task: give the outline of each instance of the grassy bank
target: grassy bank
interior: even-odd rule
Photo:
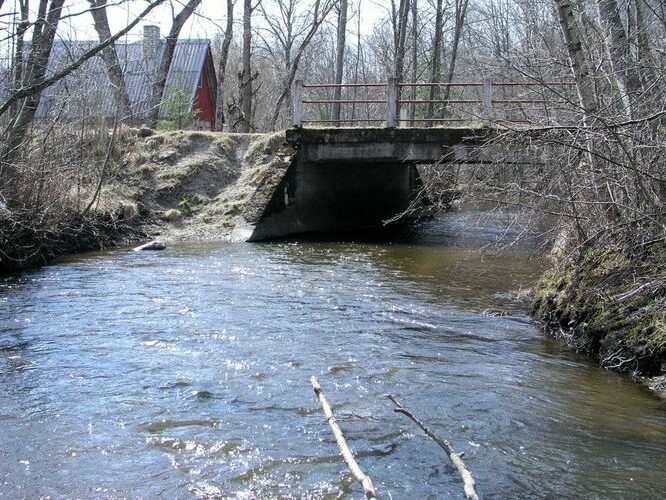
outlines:
[[[16,171],[11,181],[2,183],[0,191],[0,276],[45,264],[59,255],[105,248],[156,236],[169,240],[226,238],[238,223],[255,224],[291,161],[292,151],[283,146],[284,134],[227,134],[179,131],[162,133],[141,137],[136,129],[121,128],[113,135],[105,128],[77,135],[64,132],[34,139],[39,148],[25,148],[16,163]]]
[[[559,261],[539,282],[533,298],[534,314],[548,330],[575,350],[595,357],[603,367],[647,377],[663,377],[654,381],[655,389],[666,390],[663,378],[666,373],[666,260],[663,249],[664,241],[639,248],[616,246],[608,246],[602,242]]]

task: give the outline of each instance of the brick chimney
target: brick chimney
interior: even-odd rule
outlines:
[[[143,32],[143,57],[144,61],[154,64],[156,64],[159,41],[160,41],[160,30],[159,26],[153,25],[145,25]]]

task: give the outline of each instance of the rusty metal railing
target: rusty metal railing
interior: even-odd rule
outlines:
[[[496,114],[497,106],[518,105],[541,105],[546,106],[553,101],[548,99],[519,96],[509,97],[498,96],[498,91],[517,88],[545,90],[554,94],[556,98],[563,98],[554,89],[565,90],[575,84],[571,82],[497,82],[486,79],[481,82],[421,83],[401,83],[392,78],[386,83],[307,84],[300,79],[295,82],[293,90],[293,126],[298,127],[312,123],[332,123],[336,125],[343,123],[384,123],[386,127],[404,126],[418,122],[436,122],[440,123],[481,121],[486,124],[498,122],[522,122],[533,123],[528,119],[502,119]],[[305,105],[333,105],[331,104],[349,105],[366,104],[385,106],[385,117],[381,118],[305,119]],[[480,111],[473,115],[473,119],[450,116],[446,117],[410,117],[403,111],[407,108],[401,105],[413,106],[425,104],[430,106],[439,105],[447,106],[454,105],[477,105]],[[401,95],[403,89],[434,88],[441,89],[476,89],[478,96],[473,98],[453,97],[444,99],[406,98]],[[382,89],[384,95],[380,98],[342,98],[338,99],[318,98],[310,98],[305,94],[314,90],[337,89]]]

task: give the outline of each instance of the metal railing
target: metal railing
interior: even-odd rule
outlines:
[[[332,123],[337,126],[343,123],[384,123],[386,127],[404,126],[418,122],[429,124],[453,122],[480,122],[487,124],[502,122],[519,123],[542,123],[541,116],[531,120],[523,105],[540,105],[547,111],[557,101],[561,102],[569,100],[569,91],[575,84],[571,82],[494,82],[489,79],[477,82],[429,83],[401,83],[392,78],[386,83],[307,84],[300,79],[295,82],[293,90],[293,126],[298,127],[314,123]],[[381,118],[374,117],[334,119],[330,118],[307,119],[305,105],[334,105],[379,105],[385,107],[385,116]],[[476,106],[464,116],[449,113],[445,116],[425,116],[417,117],[408,115],[407,107],[427,104],[431,108],[437,105],[448,107],[466,105]],[[403,96],[402,89],[429,89],[434,87],[438,90],[448,88],[450,92],[456,91],[459,95],[445,99],[434,99]],[[355,95],[351,98],[332,99],[328,98],[313,98],[306,95],[314,91],[337,89],[353,89]],[[520,106],[524,119],[502,117],[498,112],[499,107]],[[385,94],[380,98],[355,98],[357,89],[373,90],[382,89]],[[475,93],[472,97],[465,97],[465,92],[471,90]],[[507,96],[507,90],[524,89]],[[534,98],[534,92],[541,93],[541,98]]]

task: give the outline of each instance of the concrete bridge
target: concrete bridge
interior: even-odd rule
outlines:
[[[430,104],[432,100],[399,99],[397,90],[400,84],[388,82],[385,99],[303,99],[304,89],[321,89],[337,85],[306,85],[297,81],[294,94],[294,128],[286,131],[286,143],[296,151],[290,163],[257,224],[252,228],[250,240],[259,240],[307,233],[347,231],[381,226],[410,207],[422,185],[416,165],[452,162],[480,163],[489,160],[480,156],[478,147],[495,134],[502,121],[492,112],[492,106],[498,103],[541,105],[546,101],[529,98],[493,99],[492,86],[487,82],[472,85],[479,88],[482,94],[478,99],[461,99],[437,100],[433,102],[480,104],[485,118],[482,122],[470,118],[461,126],[440,126],[443,119],[431,120],[441,122],[435,127],[400,127],[411,124],[408,119],[398,120],[405,112],[400,110],[400,105]],[[386,118],[353,120],[364,123],[367,127],[345,128],[339,126],[349,119],[308,119],[304,104],[327,105],[336,104],[385,104]],[[334,122],[334,128],[306,128],[305,125],[314,122]],[[369,127],[367,123],[386,120],[383,127]],[[422,117],[412,122],[429,122]],[[373,88],[383,86],[373,83]],[[351,84],[339,87],[355,87]]]
[[[486,140],[492,130],[488,128],[461,127],[457,128],[400,129],[394,128],[365,128],[291,129],[286,131],[286,141],[296,151],[291,163],[277,187],[258,224],[253,229],[250,240],[259,240],[307,233],[334,232],[380,227],[388,220],[403,212],[411,205],[422,185],[416,165],[431,164],[441,161],[476,161],[471,153],[475,146]]]

